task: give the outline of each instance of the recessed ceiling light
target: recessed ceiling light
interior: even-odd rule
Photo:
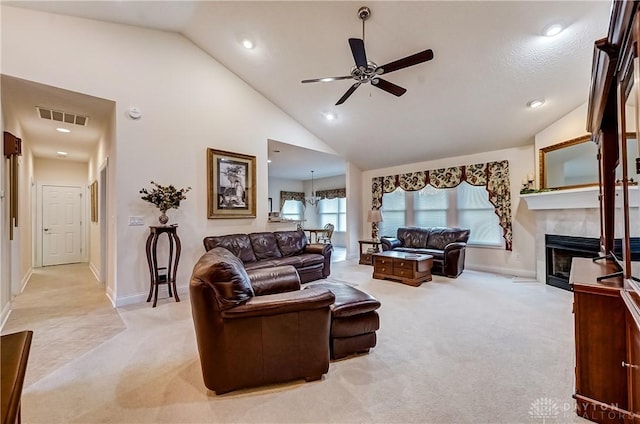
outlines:
[[[56,128],[56,131],[64,133],[70,133],[71,131],[71,130],[64,128]]]
[[[562,25],[560,24],[553,24],[549,26],[544,30],[544,35],[548,37],[552,37],[558,35],[564,29]]]
[[[544,100],[535,99],[528,102],[527,105],[530,108],[537,108],[543,105],[544,104]]]
[[[248,39],[244,39],[242,42],[243,47],[244,47],[247,49],[252,49],[256,46],[255,45],[252,41]]]
[[[55,153],[59,156],[63,156],[63,157],[68,155],[68,153],[63,151],[59,151]]]
[[[329,120],[330,121],[337,119],[337,114],[336,114],[332,112],[326,112],[328,113],[324,113],[325,119]]]

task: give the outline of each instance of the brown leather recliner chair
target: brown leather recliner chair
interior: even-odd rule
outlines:
[[[245,271],[241,260],[224,248],[217,247],[204,254],[195,265],[190,284],[190,299],[200,359],[205,386],[218,394],[237,389],[300,379],[311,381],[319,379],[328,371],[329,361],[330,305],[334,302],[335,296],[327,289],[310,287],[306,290],[300,290],[300,279],[293,265]]]

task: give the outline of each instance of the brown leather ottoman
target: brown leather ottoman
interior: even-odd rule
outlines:
[[[331,359],[338,359],[356,353],[365,353],[375,346],[377,341],[375,332],[379,327],[379,316],[376,311],[381,305],[379,301],[370,295],[345,284],[337,283],[318,283],[307,287],[321,287],[329,289],[335,296],[335,302],[330,306],[331,313],[330,348]]]

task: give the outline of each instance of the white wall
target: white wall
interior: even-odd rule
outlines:
[[[22,291],[32,272],[32,205],[31,184],[33,172],[33,157],[20,125],[15,116],[6,116],[3,108],[2,121],[2,129],[11,133],[15,136],[22,139],[22,155],[18,157],[18,212],[18,226],[13,228],[13,240],[9,241],[9,161],[3,154],[0,160],[1,166],[0,188],[2,192],[0,219],[2,226],[0,233],[2,247],[0,257],[0,324],[4,324],[9,315],[11,308],[11,299]]]
[[[535,216],[528,209],[525,203],[520,201],[519,194],[521,187],[521,181],[533,168],[533,146],[506,149],[470,155],[461,156],[438,160],[415,163],[406,165],[362,172],[362,202],[364,206],[361,211],[361,235],[366,238],[370,238],[370,224],[366,222],[366,215],[371,206],[371,178],[416,171],[505,160],[509,160],[512,209],[513,240],[512,251],[502,249],[468,246],[466,252],[465,268],[525,277],[535,277]]]
[[[363,203],[363,193],[370,190],[370,181],[368,185],[363,184],[362,170],[361,170],[351,162],[347,162],[346,167],[347,210],[347,231],[345,240],[347,259],[354,259],[359,258],[360,248],[358,241],[361,239],[360,232],[362,225],[362,211],[367,209],[364,205],[370,205],[371,200],[369,198],[369,203]]]
[[[186,287],[194,263],[203,252],[202,237],[211,235],[264,230],[267,219],[267,142],[269,138],[320,151],[332,151],[329,147],[233,74],[181,35],[170,33],[20,9],[2,5],[2,73],[115,101],[116,106],[113,154],[109,156],[109,169],[114,178],[114,237],[115,263],[110,264],[115,274],[114,301],[119,305],[144,301],[149,285],[144,245],[149,230],[146,226],[128,227],[128,216],[144,216],[147,225],[157,224],[158,210],[140,199],[139,190],[153,180],[159,183],[193,187],[180,209],[169,211],[170,222],[178,223],[183,250],[177,277],[179,287]],[[257,157],[257,219],[207,219],[206,147],[253,155]],[[142,119],[134,121],[126,117],[126,109],[136,105],[142,112]],[[73,45],[74,49],[51,49],[51,45]]]

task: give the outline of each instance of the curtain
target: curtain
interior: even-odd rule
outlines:
[[[438,188],[452,188],[464,181],[475,186],[485,186],[489,194],[489,200],[494,207],[503,231],[503,236],[506,250],[512,250],[512,226],[511,203],[509,172],[509,164],[507,160],[445,168],[372,178],[372,209],[378,209],[382,207],[383,194],[393,192],[399,187],[406,191],[417,191],[428,185]]]
[[[302,202],[304,205],[305,201],[305,193],[303,192],[297,192],[281,191],[280,194],[280,211],[283,208],[285,201],[290,200],[296,200]]]
[[[337,189],[321,190],[316,191],[316,196],[317,196],[321,199],[347,198],[346,197],[346,188],[341,188]]]

